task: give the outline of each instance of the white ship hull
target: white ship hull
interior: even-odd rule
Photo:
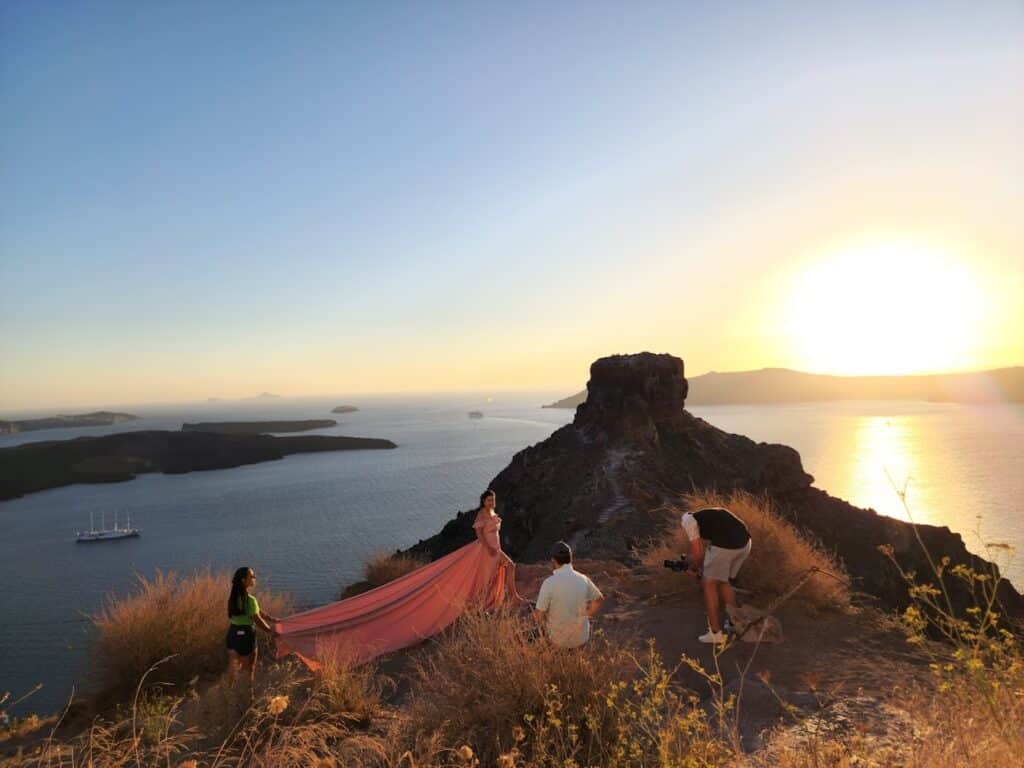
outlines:
[[[133,537],[138,537],[141,532],[137,529],[119,529],[115,530],[95,531],[78,532],[77,536],[77,542],[83,542],[100,541],[118,539]]]

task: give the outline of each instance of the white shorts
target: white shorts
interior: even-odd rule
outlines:
[[[718,581],[725,582],[732,578],[735,578],[743,564],[749,555],[752,547],[752,539],[744,547],[736,549],[719,548],[713,545],[707,546],[703,563],[703,578]]]

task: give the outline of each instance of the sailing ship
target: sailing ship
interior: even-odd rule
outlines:
[[[131,527],[130,514],[124,527],[118,526],[117,515],[115,510],[113,528],[105,528],[105,515],[101,512],[101,529],[96,529],[94,522],[94,515],[90,511],[90,530],[77,532],[76,539],[79,542],[101,541],[134,537],[138,537],[141,533],[140,529]]]

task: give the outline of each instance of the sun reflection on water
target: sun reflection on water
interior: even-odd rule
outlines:
[[[859,418],[852,433],[846,487],[856,490],[853,502],[859,506],[871,507],[880,513],[907,521],[911,520],[894,487],[901,491],[905,490],[907,503],[913,516],[913,521],[919,523],[931,523],[927,508],[916,506],[915,475],[920,476],[920,443],[907,421],[898,417],[867,416]]]

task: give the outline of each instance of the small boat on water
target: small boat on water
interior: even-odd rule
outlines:
[[[97,530],[94,524],[94,515],[90,512],[90,529],[86,531],[78,531],[76,537],[77,542],[84,542],[101,541],[134,537],[138,537],[141,533],[140,529],[131,527],[130,514],[124,527],[118,526],[117,515],[115,511],[113,528],[105,528],[104,516],[101,512],[101,527]]]
[[[485,415],[480,411],[475,410],[468,412],[469,418],[474,419],[482,419]]]

